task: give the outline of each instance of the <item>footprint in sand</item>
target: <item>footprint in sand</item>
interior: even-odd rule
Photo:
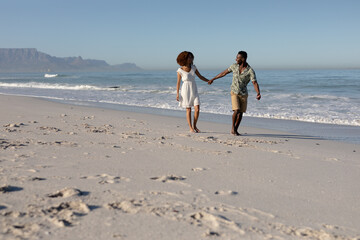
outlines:
[[[18,128],[22,126],[26,126],[25,125],[24,123],[13,123],[9,124],[3,125],[3,127]]]
[[[42,130],[43,130],[55,132],[60,132],[61,130],[60,129],[55,127],[42,126],[37,129]]]
[[[23,188],[14,186],[7,185],[3,185],[5,186],[0,187],[0,193],[7,193],[19,191],[23,190]]]
[[[91,211],[91,207],[81,201],[71,201],[69,202],[64,202],[48,207],[44,208],[39,205],[28,205],[27,211],[23,212],[12,212],[14,211],[6,212],[4,216],[9,216],[15,219],[19,218],[24,219],[31,219],[33,223],[15,223],[5,224],[2,232],[7,234],[12,235],[18,239],[32,239],[39,232],[40,228],[44,227],[43,223],[39,224],[38,219],[42,219],[46,218],[49,222],[53,223],[56,227],[67,227],[72,226],[76,224],[76,220],[83,216],[87,215]]]
[[[18,141],[14,141],[10,142],[5,140],[0,140],[0,149],[1,149],[5,150],[9,148],[10,149],[18,149],[18,148],[27,146],[27,145]]]
[[[208,230],[208,232],[207,230],[204,234],[205,237],[211,237],[215,236],[216,237],[220,237],[221,235],[221,234],[215,231]]]
[[[114,134],[112,131],[113,127],[114,128],[113,126],[108,124],[101,126],[98,127],[92,126],[88,124],[83,124],[83,127],[89,132],[95,133],[99,133]]]
[[[197,172],[208,170],[209,169],[205,168],[198,167],[196,168],[192,168],[192,171]]]
[[[90,119],[91,120],[95,119],[95,116],[84,116],[86,117],[82,117],[81,120],[86,120]]]
[[[39,224],[33,223],[14,223],[12,224],[6,224],[2,232],[11,235],[12,235],[16,238],[9,238],[12,239],[32,239],[34,238],[30,238],[40,231],[41,228]]]
[[[80,191],[79,189],[73,188],[65,188],[63,189],[51,194],[46,195],[51,198],[59,198],[57,197],[65,198],[73,196],[79,196],[84,195],[84,192]]]
[[[83,179],[97,179],[100,181],[97,183],[102,184],[110,184],[119,183],[123,181],[128,182],[130,181],[130,179],[125,177],[117,176],[113,176],[103,173],[105,174],[101,174],[93,176],[85,176],[80,178]]]
[[[43,211],[52,223],[59,227],[66,227],[71,226],[74,224],[74,220],[76,220],[79,216],[83,216],[90,212],[90,209],[88,205],[80,201],[73,201],[71,202],[64,202],[44,210]]]
[[[341,228],[338,226],[326,224],[323,224],[322,226],[327,229],[332,230],[337,230]]]
[[[46,180],[46,178],[38,177],[33,177],[28,180],[30,181],[42,181]]]
[[[110,203],[105,205],[106,208],[111,209],[120,210],[124,212],[125,213],[129,213],[133,214],[137,213],[145,208],[146,208],[146,204],[142,200],[138,200],[133,199],[129,200],[126,200],[119,202]]]
[[[218,195],[237,195],[238,193],[239,192],[229,190],[223,191],[225,190],[218,190],[220,191],[216,191],[215,194]]]
[[[166,176],[154,177],[150,178],[151,180],[160,181],[166,183],[164,182],[178,181],[182,181],[187,179],[185,178],[187,177],[183,176],[168,175]]]
[[[207,137],[200,137],[199,140],[203,142],[218,142],[218,138],[213,136],[209,136]]]
[[[194,213],[189,217],[191,217],[190,222],[195,225],[208,227],[207,228],[209,229],[205,232],[204,236],[221,236],[221,234],[218,230],[226,228],[231,229],[241,235],[245,235],[245,231],[241,229],[240,225],[224,216],[220,215],[217,215],[202,211]]]

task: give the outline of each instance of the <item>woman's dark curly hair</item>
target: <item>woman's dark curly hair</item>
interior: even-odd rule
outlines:
[[[178,55],[177,60],[176,58],[178,64],[181,66],[185,66],[187,64],[187,60],[190,55],[194,60],[194,56],[191,52],[187,51],[184,51],[182,52]]]

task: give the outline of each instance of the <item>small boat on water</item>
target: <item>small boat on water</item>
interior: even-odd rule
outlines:
[[[47,78],[51,78],[56,77],[59,75],[57,74],[45,74],[44,77]]]

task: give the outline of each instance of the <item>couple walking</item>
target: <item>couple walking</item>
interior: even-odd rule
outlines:
[[[237,136],[239,135],[238,130],[244,112],[246,112],[247,106],[247,100],[248,96],[247,85],[251,80],[257,93],[256,99],[259,100],[261,99],[260,89],[256,79],[256,76],[254,71],[247,62],[247,53],[243,51],[238,52],[236,59],[236,63],[232,64],[229,68],[220,73],[212,79],[209,80],[202,76],[194,64],[193,65],[194,56],[191,52],[183,51],[177,56],[177,63],[181,66],[177,71],[177,100],[180,106],[186,108],[186,116],[191,132],[201,132],[197,127],[197,123],[200,111],[200,101],[196,83],[195,80],[195,75],[210,85],[217,79],[221,78],[232,72],[233,74],[233,78],[231,86],[231,98],[233,114],[232,119],[232,128],[231,133]],[[195,110],[193,124],[192,126],[191,111],[192,106]],[[181,92],[179,95],[181,79],[183,83],[181,87]]]

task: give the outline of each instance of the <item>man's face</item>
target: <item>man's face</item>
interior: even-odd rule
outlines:
[[[236,61],[240,66],[243,62],[244,64],[244,59],[242,55],[238,54],[236,57]]]

